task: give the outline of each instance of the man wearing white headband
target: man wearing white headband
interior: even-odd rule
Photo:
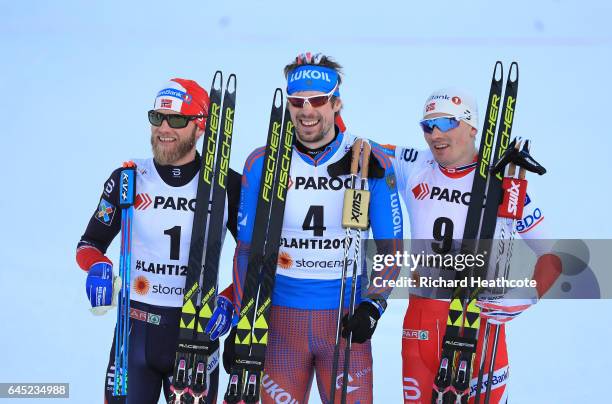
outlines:
[[[420,125],[429,149],[419,150],[409,147],[390,146],[386,148],[396,172],[398,189],[408,210],[413,248],[421,240],[414,254],[422,253],[420,247],[427,245],[431,253],[448,253],[432,247],[444,240],[460,243],[463,235],[478,154],[475,144],[478,128],[478,111],[475,99],[463,91],[451,87],[433,92],[426,100]],[[452,289],[416,287],[410,290],[409,305],[404,318],[402,338],[403,382],[403,394],[404,404],[431,403],[434,380],[440,362],[441,344],[445,333]],[[518,232],[539,257],[534,272],[534,278],[538,278],[537,297],[542,296],[560,273],[560,259],[535,240],[543,240],[545,232],[544,216],[539,205],[530,195],[522,218],[516,225]],[[485,329],[486,321],[502,324],[514,318],[533,303],[536,299],[503,299],[493,304],[481,301],[481,330]],[[507,399],[508,360],[504,329],[502,325],[493,372],[491,403],[505,403]],[[415,280],[420,276],[453,280],[456,272],[447,269],[419,267],[415,273]],[[471,381],[471,404],[475,396],[484,332],[480,332]],[[538,222],[524,220],[530,215],[540,217]],[[483,403],[487,375],[480,397]],[[492,337],[488,345],[490,359]]]
[[[325,55],[305,53],[300,55],[284,69],[287,80],[288,107],[295,127],[296,139],[292,156],[290,175],[272,304],[264,373],[261,384],[261,399],[263,403],[288,402],[307,402],[315,371],[321,401],[327,404],[332,387],[340,395],[343,360],[339,364],[339,374],[334,376],[335,384],[331,386],[332,359],[334,351],[342,269],[345,230],[341,225],[341,214],[345,191],[349,185],[348,170],[341,172],[355,138],[345,132],[339,116],[342,106],[340,65]],[[385,308],[389,289],[371,286],[366,290],[367,279],[360,275],[357,282],[365,287],[363,293],[358,292],[355,315],[344,318],[341,352],[350,331],[353,341],[347,390],[349,403],[372,403],[372,357],[370,339]],[[401,214],[391,163],[378,146],[374,146],[372,160],[377,160],[380,168],[379,178],[369,178],[367,182],[371,195],[369,215],[373,237],[386,253],[394,253],[392,249],[402,237]],[[234,295],[236,307],[240,307],[251,239],[258,236],[258,229],[253,228],[264,155],[262,147],[252,153],[245,163],[239,216],[244,219],[239,228],[234,273]],[[233,333],[225,340],[224,365],[228,371],[233,362]],[[381,271],[380,276],[387,279],[397,276],[396,267],[391,266]],[[351,282],[349,278],[345,295],[345,307],[348,308]]]
[[[169,399],[175,356],[196,198],[197,180],[201,159],[196,150],[196,142],[203,134],[208,113],[209,98],[207,92],[193,80],[174,78],[167,83],[157,92],[152,109],[147,114],[150,125],[150,139],[153,157],[136,160],[136,197],[134,207],[130,304],[131,327],[129,334],[129,380],[127,397],[113,397],[115,345],[113,340],[105,377],[105,403],[158,403],[162,387],[165,400]],[[77,246],[76,258],[79,266],[87,272],[86,291],[94,314],[103,314],[114,306],[119,288],[113,282],[113,264],[106,254],[107,249],[121,228],[121,215],[118,202],[121,168],[117,168],[105,182],[99,204]],[[231,169],[228,181],[225,220],[232,234],[236,234],[236,216],[240,190],[240,175]],[[208,371],[209,391],[206,403],[216,403],[219,353],[217,348],[210,357]],[[220,297],[217,303],[231,313],[233,308],[230,300]],[[218,328],[216,334],[226,331]]]

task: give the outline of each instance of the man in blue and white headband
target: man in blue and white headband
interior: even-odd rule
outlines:
[[[340,94],[342,79],[340,65],[326,55],[305,53],[300,55],[284,69],[287,80],[288,107],[295,127],[296,140],[292,157],[290,175],[269,326],[269,335],[261,393],[262,403],[285,402],[307,402],[313,377],[316,371],[321,402],[328,403],[332,387],[338,400],[341,396],[343,361],[341,356],[337,375],[332,377],[332,360],[334,351],[344,250],[345,229],[340,225],[345,190],[349,184],[350,149],[357,137],[345,133],[339,114],[343,104]],[[343,317],[341,353],[351,332],[353,341],[348,380],[348,403],[371,403],[373,378],[370,339],[385,308],[389,289],[371,286],[366,289],[365,270],[359,270],[355,315]],[[375,174],[366,181],[371,194],[369,217],[372,233],[380,252],[394,254],[402,238],[402,221],[392,164],[377,144],[372,144],[371,173]],[[253,237],[253,228],[264,155],[263,148],[257,148],[245,162],[239,217],[243,218],[239,230],[234,269],[234,299],[236,307],[240,307],[250,244]],[[390,266],[377,273],[379,277],[389,279],[397,276],[397,267]],[[231,362],[232,342],[234,338],[229,336],[223,363]],[[350,283],[348,279],[345,291],[345,307],[349,307]]]

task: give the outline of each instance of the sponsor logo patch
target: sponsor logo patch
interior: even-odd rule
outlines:
[[[428,184],[424,183],[422,183],[415,186],[412,190],[412,192],[416,200],[422,200],[424,199],[429,195],[430,191]]]
[[[395,174],[390,174],[386,176],[386,183],[390,190],[394,190],[396,187],[396,178]]]
[[[471,192],[461,192],[460,190],[443,188],[435,186],[430,187],[427,183],[423,182],[412,188],[412,192],[416,200],[422,200],[427,199],[442,201],[450,203],[462,204],[467,206],[469,203]]]
[[[285,251],[281,251],[278,258],[278,266],[279,266],[283,269],[289,269],[291,268],[293,264],[293,260],[290,255],[286,252]]]
[[[142,295],[147,295],[150,289],[150,283],[149,281],[146,277],[142,276],[138,276],[134,281],[134,290],[137,294]]]
[[[421,340],[429,340],[429,333],[427,330],[409,329],[403,329],[402,334],[402,338],[406,339]]]
[[[110,226],[116,210],[115,206],[103,198],[100,201],[96,214],[96,219],[105,225]]]
[[[147,193],[141,193],[136,196],[134,205],[137,210],[144,210],[148,208],[151,205],[152,201],[150,197]]]

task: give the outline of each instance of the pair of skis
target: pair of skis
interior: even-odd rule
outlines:
[[[253,232],[248,261],[239,321],[235,338],[235,358],[230,371],[228,387],[224,399],[224,403],[232,404],[239,403],[258,403],[265,359],[265,355],[268,339],[268,328],[272,295],[277,267],[278,257],[293,147],[294,127],[288,110],[284,108],[282,89],[276,89],[272,107],[260,185]]]
[[[508,164],[508,171],[503,180],[502,187],[504,191],[504,199],[498,209],[498,216],[501,221],[496,241],[497,245],[493,279],[497,279],[500,275],[500,269],[503,265],[503,273],[502,277],[508,279],[513,248],[513,241],[516,235],[515,220],[522,217],[523,206],[520,202],[525,200],[527,184],[525,177],[527,169],[520,165],[518,172],[518,178],[515,178],[517,173],[515,160],[522,160],[521,157],[529,156],[530,141],[517,138],[509,146],[504,157],[493,166],[493,173],[504,170]],[[479,404],[484,380],[485,368],[489,351],[487,348],[489,336],[492,330],[494,334],[492,344],[487,375],[484,402],[488,404],[490,400],[496,355],[501,329],[499,325],[487,322],[483,338],[476,392],[475,404]],[[505,158],[514,155],[519,158],[508,161],[504,161]],[[497,290],[499,296],[503,296],[505,289]],[[539,173],[544,174],[545,170],[540,166],[543,171]],[[510,234],[505,234],[507,229]]]
[[[120,174],[119,206],[121,210],[121,234],[120,257],[119,274],[121,281],[121,288],[119,293],[117,313],[117,321],[115,331],[115,374],[113,390],[113,396],[127,396],[129,338],[130,322],[130,286],[133,207],[135,196],[135,166],[133,162],[123,163],[123,169]]]
[[[503,67],[499,60],[495,65],[487,106],[479,150],[478,159],[473,182],[461,249],[461,254],[474,254],[487,251],[484,270],[488,268],[488,259],[497,222],[498,208],[502,198],[502,172],[489,176],[492,163],[502,158],[510,144],[510,138],[514,116],[518,85],[518,64],[514,61],[510,67],[502,105]],[[479,289],[458,287],[454,290],[450,305],[445,336],[442,343],[442,352],[438,369],[434,382],[432,397],[432,404],[467,404],[469,398],[473,361],[475,356],[480,322],[480,309],[476,305]],[[473,270],[467,270],[457,273],[456,277],[476,276]],[[480,396],[480,387],[476,392],[476,396]],[[488,389],[491,384],[489,378]]]
[[[170,388],[172,392],[169,402],[173,404],[190,403],[196,404],[204,402],[208,393],[207,366],[209,357],[213,352],[214,346],[209,336],[204,331],[213,313],[217,291],[218,268],[223,240],[223,223],[233,128],[236,94],[236,77],[233,73],[228,78],[221,108],[223,79],[221,71],[216,71],[210,90],[210,102],[202,150],[201,165],[198,175],[197,189],[184,298],[181,313],[172,384]]]

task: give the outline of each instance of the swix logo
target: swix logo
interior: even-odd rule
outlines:
[[[511,186],[509,190],[508,189],[509,197],[508,212],[514,214],[512,215],[516,215],[518,207],[519,198],[520,190],[520,186],[519,182],[511,181]]]
[[[147,193],[141,193],[136,195],[134,206],[137,210],[144,210],[148,208],[151,205],[152,201],[150,197]]]
[[[289,392],[288,392],[266,374],[262,377],[261,384],[262,388],[272,399],[275,403],[280,404],[299,404],[299,401],[293,398]]]
[[[422,183],[415,186],[412,190],[412,192],[416,200],[422,200],[424,199],[430,194],[430,190],[428,184],[424,183]]]
[[[351,179],[349,178],[342,179],[338,177],[296,177],[295,184],[295,189],[297,190],[301,189],[306,190],[310,189],[315,190],[333,190],[335,191],[343,189],[347,189],[351,188]]]
[[[426,110],[425,112],[427,113],[435,109],[436,104],[434,103],[436,102],[432,102],[430,103],[426,106]]]
[[[403,382],[404,400],[417,400],[421,398],[421,393],[418,381],[414,378],[404,377]]]
[[[471,192],[462,192],[458,190],[450,190],[446,188],[442,188],[435,186],[431,187],[431,191],[428,183],[421,183],[414,187],[412,190],[415,199],[420,200],[425,200],[428,196],[430,200],[434,200],[443,201],[451,203],[462,204],[467,206],[469,203]]]
[[[362,207],[362,194],[357,192],[354,195],[352,203],[351,212],[351,220],[356,223],[359,223],[360,219],[360,218],[363,214],[361,207]]]

